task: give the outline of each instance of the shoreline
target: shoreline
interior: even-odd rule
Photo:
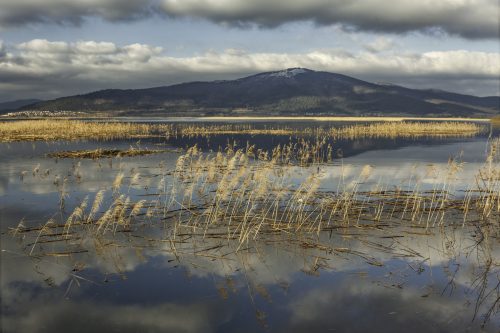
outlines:
[[[278,116],[264,117],[260,117],[193,117],[193,119],[221,120],[302,120],[325,121],[361,121],[374,122],[378,121],[399,122],[408,120],[413,121],[463,121],[486,122],[490,122],[490,118],[471,118],[449,117],[435,117],[431,118],[421,117],[375,117],[371,116],[365,117],[361,116],[357,117],[328,116],[320,117],[307,117],[303,116],[295,117],[282,117]]]
[[[312,121],[323,122],[327,121],[334,122],[391,122],[414,121],[442,121],[465,122],[473,122],[490,123],[495,118],[473,118],[451,117],[422,117],[400,116],[396,117],[356,116],[357,117],[349,116],[280,116],[228,116],[190,117],[178,116],[164,117],[118,116],[116,117],[0,117],[0,121],[27,120],[47,120],[51,119],[56,120],[98,120],[121,121],[150,121],[154,122],[161,121],[185,122],[198,121],[264,121]]]

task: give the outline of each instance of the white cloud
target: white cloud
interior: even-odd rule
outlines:
[[[51,42],[46,40],[38,39],[33,40],[19,44],[18,47],[21,51],[22,50],[29,52],[52,53],[56,54],[61,53],[66,53],[70,51],[69,45],[64,42]]]
[[[114,43],[108,42],[83,41],[82,41],[75,43],[75,49],[78,53],[97,54],[113,54],[118,52],[118,48]]]
[[[2,78],[0,100],[15,97],[26,97],[27,92],[33,97],[48,98],[106,88],[133,88],[172,84],[193,80],[207,80],[239,77],[247,74],[293,67],[300,67],[341,73],[375,81],[384,80],[411,85],[419,80],[426,83],[423,87],[468,91],[471,81],[475,84],[473,92],[498,94],[498,79],[500,75],[500,59],[498,53],[458,50],[417,53],[398,53],[390,51],[381,53],[365,52],[351,53],[336,49],[315,50],[304,53],[250,53],[240,50],[229,49],[221,52],[211,52],[185,57],[172,57],[165,53],[161,47],[143,44],[120,46],[110,42],[80,41],[72,43],[36,39],[10,47],[0,46],[0,74]],[[382,45],[388,41],[376,42]]]

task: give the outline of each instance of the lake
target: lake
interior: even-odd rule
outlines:
[[[492,143],[500,131],[487,125],[481,133],[463,136],[367,137],[321,137],[316,130],[298,135],[303,128],[346,126],[337,122],[281,121],[237,122],[235,130],[228,133],[192,134],[104,140],[0,142],[1,324],[4,332],[451,332],[498,332],[500,328],[500,214],[499,154]],[[158,151],[144,156],[101,158],[54,158],[51,153],[100,149],[123,151],[131,149]],[[287,128],[287,134],[250,134],[247,129]],[[235,122],[188,122],[184,124],[224,126]]]

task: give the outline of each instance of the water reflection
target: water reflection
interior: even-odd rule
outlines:
[[[500,253],[498,227],[494,225],[464,225],[451,219],[443,226],[427,229],[423,226],[403,223],[337,228],[317,234],[294,235],[266,233],[242,246],[239,241],[217,234],[217,230],[199,234],[179,233],[174,241],[168,237],[168,225],[139,225],[128,232],[109,233],[96,236],[84,227],[73,229],[75,240],[54,242],[36,229],[52,218],[65,220],[86,195],[94,196],[102,188],[111,192],[116,175],[123,171],[125,178],[120,190],[136,200],[157,194],[161,176],[174,168],[179,154],[171,152],[147,157],[93,160],[54,160],[44,156],[51,151],[102,148],[126,148],[139,143],[129,140],[120,141],[67,143],[14,143],[0,146],[0,185],[2,330],[6,332],[286,332],[322,331],[355,332],[449,332],[498,332],[500,321],[495,303],[498,299],[498,272]],[[321,191],[335,190],[341,180],[347,184],[356,180],[367,163],[374,169],[363,186],[370,188],[380,183],[399,186],[408,182],[410,175],[429,188],[441,183],[447,171],[449,158],[459,156],[465,164],[452,180],[456,195],[473,180],[485,157],[486,137],[465,139],[391,141],[387,140],[364,140],[333,142],[343,150],[343,157],[320,167]],[[195,141],[207,152],[237,140],[242,146],[248,140],[264,147],[286,142],[289,138],[232,136]],[[153,148],[159,144],[177,147],[194,143],[173,138],[168,140],[142,140],[141,146]],[[288,169],[291,182],[299,183],[318,167],[294,167]],[[35,231],[14,235],[12,229],[21,222]],[[67,195],[64,210],[59,209],[61,190],[65,178]],[[130,183],[136,173],[140,174],[138,183]],[[172,180],[166,177],[167,189]]]
[[[384,230],[362,230],[323,234],[315,241],[323,246],[319,248],[299,246],[307,239],[284,239],[272,237],[250,244],[248,248],[235,253],[236,245],[214,238],[185,239],[173,249],[172,245],[157,238],[157,242],[152,241],[149,229],[147,238],[138,231],[133,234],[83,241],[81,246],[90,252],[59,257],[29,258],[12,252],[4,253],[2,263],[2,302],[5,331],[56,332],[91,330],[96,332],[117,331],[185,332],[246,331],[251,332],[267,328],[279,332],[313,330],[330,330],[362,332],[369,330],[395,332],[402,331],[479,331],[481,320],[472,321],[480,285],[473,286],[484,275],[486,258],[500,258],[499,249],[477,247],[470,228],[433,229],[431,235],[416,235],[412,228],[398,227]],[[498,271],[492,271],[487,276],[490,280],[485,286],[487,293],[494,291]],[[493,333],[499,322],[494,316],[483,330]],[[495,297],[486,299],[482,306],[490,306]],[[4,247],[14,249],[13,238]],[[47,252],[52,247],[43,245]]]

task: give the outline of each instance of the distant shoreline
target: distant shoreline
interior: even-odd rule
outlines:
[[[400,116],[396,117],[358,116],[290,116],[230,116],[186,117],[181,116],[159,117],[122,116],[112,117],[99,116],[93,117],[55,117],[0,117],[0,121],[5,120],[39,120],[48,119],[87,120],[108,120],[135,121],[139,120],[144,121],[230,121],[315,121],[322,122],[326,121],[339,122],[370,122],[385,121],[390,122],[413,121],[444,121],[467,122],[480,122],[487,123],[492,121],[492,118],[472,118],[450,117],[422,117]]]
[[[364,117],[350,117],[348,116],[344,117],[340,116],[310,117],[301,116],[297,117],[286,117],[273,116],[269,117],[192,117],[196,118],[214,120],[303,120],[326,121],[397,121],[413,120],[422,121],[465,121],[484,122],[488,122],[491,120],[488,118],[474,118],[444,117],[440,118],[412,117],[376,117],[372,116]]]

